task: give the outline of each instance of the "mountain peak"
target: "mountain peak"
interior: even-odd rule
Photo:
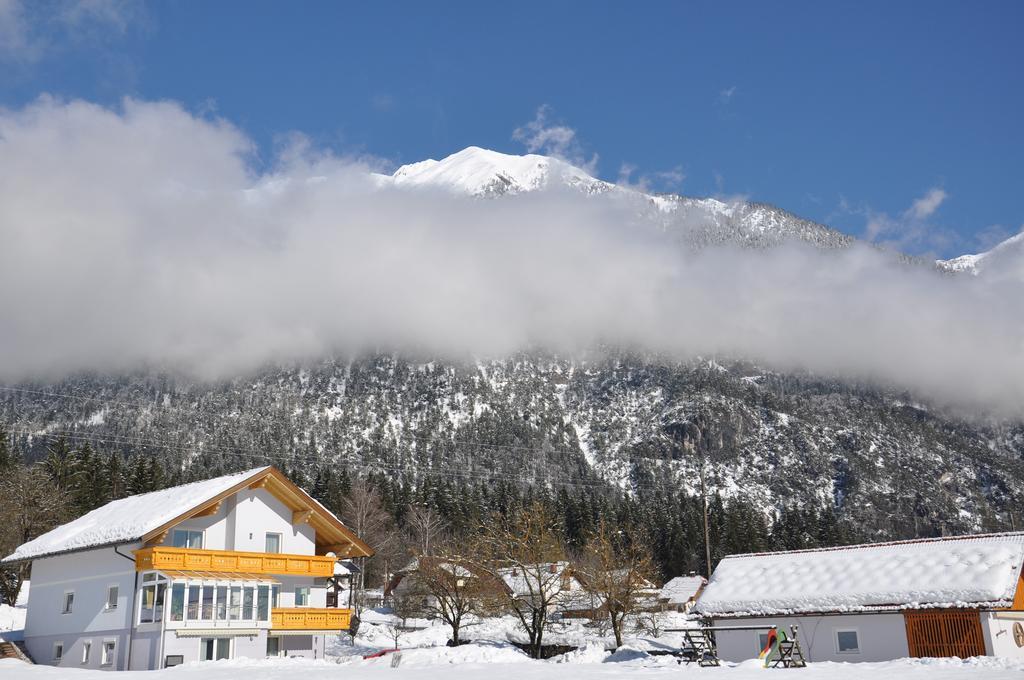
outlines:
[[[964,255],[947,260],[938,260],[937,263],[940,268],[954,272],[965,272],[977,275],[994,264],[1002,262],[1012,262],[1018,266],[1024,253],[1024,231],[1006,239],[987,251],[981,253]]]
[[[470,146],[439,161],[432,159],[401,166],[392,176],[396,184],[410,186],[432,186],[477,196],[484,196],[522,193],[547,187],[554,181],[583,188],[588,192],[605,191],[614,186],[591,176],[582,170],[560,159],[535,154],[511,155],[475,146]]]

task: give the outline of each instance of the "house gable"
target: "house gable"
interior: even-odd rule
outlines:
[[[278,512],[293,528],[305,525],[311,529],[316,553],[332,552],[341,557],[371,556],[373,551],[328,510],[271,466],[249,471],[116,500],[109,503],[20,546],[0,564],[8,564],[101,547],[141,542],[146,546],[163,545],[172,529],[186,522],[215,525],[219,516],[227,511],[225,504],[236,503],[239,492],[263,490],[267,504],[273,497]],[[307,530],[299,528],[296,533],[307,535]]]
[[[243,480],[206,501],[195,506],[148,532],[142,539],[147,546],[163,544],[170,530],[188,520],[217,514],[228,500],[241,492],[261,490],[265,494],[262,498],[274,497],[285,510],[280,512],[285,516],[291,512],[290,525],[306,524],[316,532],[314,540],[317,552],[333,552],[340,557],[352,557],[371,556],[374,552],[338,519],[318,502],[289,480],[276,468],[268,467]],[[242,494],[247,499],[254,496]]]

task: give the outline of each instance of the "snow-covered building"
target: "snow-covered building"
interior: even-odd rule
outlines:
[[[500,568],[497,573],[507,591],[517,598],[536,601],[547,600],[547,607],[551,613],[572,617],[588,617],[600,604],[599,600],[585,588],[571,564],[565,561],[531,564],[524,564]]]
[[[413,559],[405,566],[394,574],[385,587],[384,596],[394,607],[401,598],[409,598],[422,601],[418,604],[426,611],[436,610],[439,601],[432,593],[429,584],[421,576],[425,571],[427,579],[443,576],[450,580],[449,591],[455,591],[462,588],[462,592],[478,596],[483,594],[483,584],[490,584],[493,589],[501,587],[491,575],[479,568],[471,569],[468,563],[459,563],[429,556],[422,556]]]
[[[700,593],[707,584],[706,578],[692,573],[691,575],[674,577],[664,584],[658,595],[658,601],[662,608],[684,613],[690,611]]]
[[[1024,560],[1024,532],[859,545],[839,548],[730,556],[722,559],[693,609],[715,626],[719,657],[733,662],[758,656],[768,630],[749,628],[775,625],[786,631],[796,625],[804,656],[810,661],[882,661],[905,657],[965,657],[984,655],[1024,657],[1024,586],[1021,579]]]
[[[266,467],[116,500],[20,546],[0,564],[33,563],[23,642],[36,662],[64,667],[145,670],[204,660],[283,655],[323,657],[325,636],[349,628],[350,610],[327,606],[329,580],[336,577],[335,564],[340,559],[372,555],[372,550],[330,512],[274,468]]]

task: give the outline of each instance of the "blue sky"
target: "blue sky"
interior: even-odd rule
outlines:
[[[196,113],[224,117],[255,139],[265,160],[283,136],[295,130],[337,153],[373,155],[396,164],[445,155],[472,144],[514,153],[526,151],[512,134],[545,107],[548,124],[570,127],[583,157],[597,156],[596,173],[613,181],[631,167],[631,180],[690,195],[740,195],[912,251],[947,256],[984,248],[1024,226],[1024,131],[1024,40],[1024,2],[533,3],[166,2],[142,5],[105,0],[83,3],[0,1],[0,106],[18,108],[45,93],[115,105],[124,97],[177,100]]]

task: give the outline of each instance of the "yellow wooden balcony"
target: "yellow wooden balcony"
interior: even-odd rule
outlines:
[[[167,570],[259,575],[274,575],[328,577],[333,575],[335,557],[324,556],[246,552],[155,546],[135,551],[137,571],[152,570]]]
[[[351,609],[319,608],[272,608],[271,613],[271,630],[349,630],[351,617]]]

